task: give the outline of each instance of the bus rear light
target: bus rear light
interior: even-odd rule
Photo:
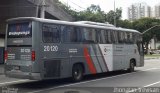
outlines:
[[[35,61],[35,51],[32,51],[32,61]]]
[[[6,50],[4,54],[5,63],[7,61],[8,57],[8,51]]]

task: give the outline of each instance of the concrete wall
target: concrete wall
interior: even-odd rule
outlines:
[[[4,47],[4,39],[2,38],[0,38],[0,47]]]
[[[56,17],[58,19],[68,21],[73,21],[74,20],[71,15],[70,15],[62,9],[57,5],[56,1],[52,0],[45,0],[46,8],[45,8],[47,13],[45,14],[49,13],[50,15],[54,15],[54,17]],[[30,2],[36,5],[41,5],[42,4],[42,0],[27,0]],[[40,7],[39,8],[40,10]]]
[[[10,18],[21,17],[37,17],[37,15],[41,13],[39,12],[38,14],[37,10],[37,5],[41,5],[42,0],[2,0],[0,4],[0,13],[1,11],[0,16],[0,34],[5,34],[6,20]],[[46,6],[47,4],[46,11],[45,10],[46,17],[44,18],[55,19],[64,20],[68,21],[72,21],[73,19],[70,15],[65,12],[64,10],[57,6],[56,2],[53,0],[45,0],[46,2]],[[40,7],[39,6],[39,11],[40,11]]]
[[[0,3],[0,13],[1,11],[0,16],[0,34],[5,34],[6,22],[7,19],[17,17],[27,17],[25,16],[35,17],[36,15],[36,6],[33,6],[33,4],[25,0],[2,0],[4,1]]]

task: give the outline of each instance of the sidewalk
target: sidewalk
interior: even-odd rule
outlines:
[[[0,75],[4,74],[4,64],[0,64]]]
[[[160,59],[160,55],[158,54],[154,54],[150,55],[145,55],[144,58],[145,60],[152,59]]]
[[[144,57],[145,60],[156,59],[160,59],[160,57]]]

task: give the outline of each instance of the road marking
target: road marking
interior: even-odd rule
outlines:
[[[135,92],[138,90],[142,90],[141,89],[149,87],[160,83],[160,81],[154,83],[152,83],[148,85],[146,85],[141,88],[134,89],[129,91],[126,91],[126,93]]]
[[[0,85],[2,85],[9,84],[22,82],[28,81],[30,80],[25,80],[27,79],[23,80],[20,80],[7,82],[0,83]]]
[[[92,80],[88,81],[84,81],[83,83],[83,81],[78,83],[71,84],[59,86],[46,89],[39,90],[31,92],[27,92],[30,93],[35,93],[45,91],[59,88],[66,87],[70,86],[77,85],[85,83],[93,82],[102,80],[107,79],[118,77],[122,76],[136,73],[141,72],[147,71],[151,70],[160,69],[160,68],[151,68],[149,69],[143,70],[135,72],[124,74],[113,76],[99,79]],[[128,93],[128,92],[127,91],[127,93]]]
[[[145,87],[149,87],[157,84],[160,83],[160,81],[154,83],[144,86]]]

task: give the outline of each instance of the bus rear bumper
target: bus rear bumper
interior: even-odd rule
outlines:
[[[40,73],[33,73],[27,72],[13,71],[6,71],[5,74],[7,77],[15,78],[24,79],[38,80],[42,80],[41,79]]]

